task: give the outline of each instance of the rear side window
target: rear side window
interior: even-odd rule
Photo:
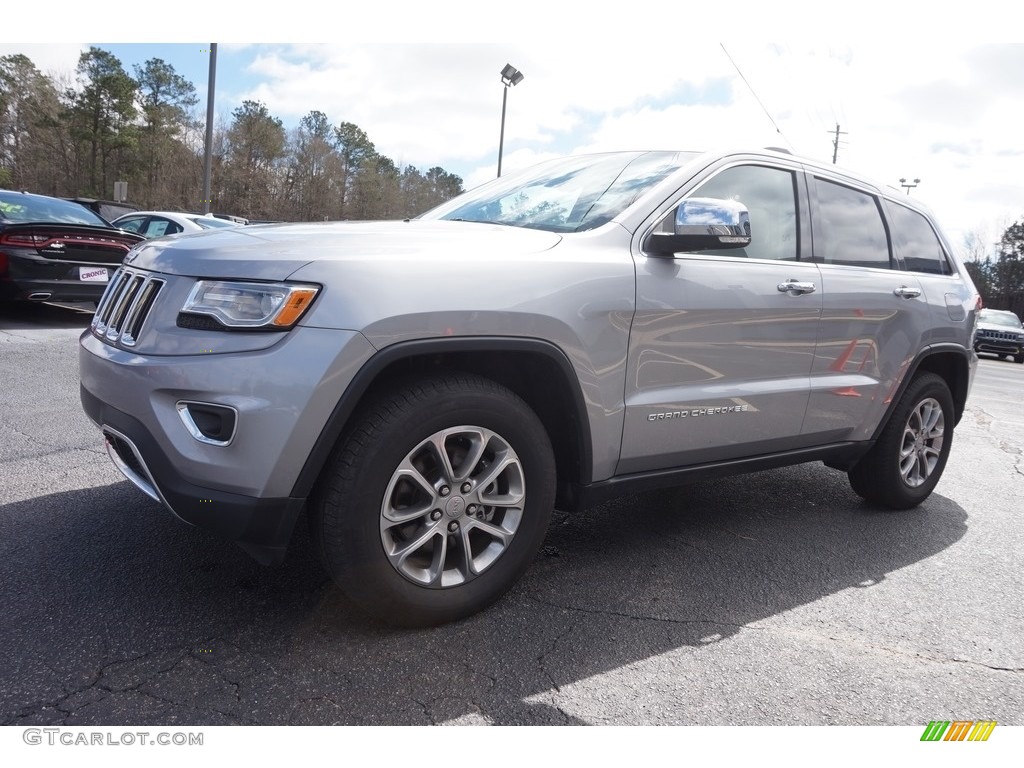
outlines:
[[[116,224],[117,228],[132,232],[139,233],[142,226],[146,219],[142,217],[135,217],[121,220]]]
[[[893,227],[893,239],[897,257],[905,270],[934,274],[952,274],[952,270],[943,248],[928,220],[920,213],[898,204],[890,204],[889,209]]]
[[[824,263],[864,267],[891,268],[891,257],[888,236],[876,197],[858,190],[815,177],[814,182],[818,207],[817,215],[812,219],[814,259]]]
[[[183,229],[181,226],[167,219],[154,217],[149,222],[145,234],[149,238],[156,238],[166,235],[180,233]]]

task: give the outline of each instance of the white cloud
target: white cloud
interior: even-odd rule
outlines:
[[[244,97],[262,101],[290,127],[313,108],[324,111],[334,124],[344,120],[358,124],[382,152],[397,162],[425,168],[436,165],[463,176],[468,187],[494,177],[503,93],[498,72],[507,61],[525,73],[524,82],[508,91],[504,168],[507,172],[545,157],[575,152],[636,148],[695,149],[720,145],[787,146],[800,154],[831,161],[834,126],[841,126],[840,164],[897,187],[900,176],[922,179],[912,194],[932,206],[957,247],[965,232],[1024,217],[1024,149],[1018,135],[1024,95],[1024,44],[953,44],[922,29],[904,40],[896,23],[888,39],[873,37],[840,45],[763,44],[741,39],[725,43],[700,43],[700,23],[686,14],[637,13],[629,20],[580,21],[567,14],[541,24],[529,9],[505,22],[498,36],[530,43],[487,42],[470,44],[443,41],[471,37],[450,8],[420,26],[420,17],[399,16],[368,28],[357,39],[397,42],[320,44],[224,45],[225,61],[243,61],[233,73],[224,64],[218,77],[218,114],[227,115]],[[81,45],[0,46],[0,55],[22,49],[44,70],[73,70]],[[456,4],[473,28],[487,27],[477,5]]]
[[[20,44],[0,43],[0,57],[20,53],[26,55],[42,73],[59,76],[69,76],[73,74],[77,66],[81,52],[88,48],[84,45],[73,43],[34,43]]]

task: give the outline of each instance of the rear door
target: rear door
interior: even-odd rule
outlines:
[[[814,260],[820,267],[824,301],[811,379],[811,393],[804,434],[818,442],[870,439],[934,322],[928,320],[931,310],[919,274],[902,269],[893,245],[893,231],[878,191],[845,178],[816,173],[809,177]]]

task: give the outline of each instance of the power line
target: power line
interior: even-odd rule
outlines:
[[[740,76],[776,130],[776,131],[791,148],[793,148],[792,144],[785,136],[778,125],[738,66],[725,47],[724,43],[720,43],[721,48]]]

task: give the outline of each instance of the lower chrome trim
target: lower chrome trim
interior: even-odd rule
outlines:
[[[130,481],[152,499],[162,504],[174,514],[173,509],[161,493],[138,449],[132,441],[122,433],[105,424],[101,427],[104,437],[104,442],[108,455],[116,468]],[[143,471],[142,476],[133,469],[118,455],[117,451],[108,435],[112,435],[126,444]]]

